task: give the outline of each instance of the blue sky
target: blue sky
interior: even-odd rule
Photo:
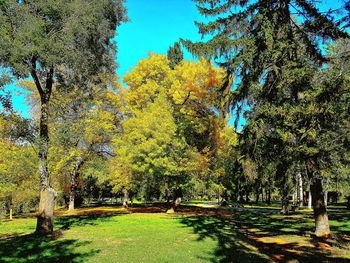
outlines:
[[[135,66],[140,59],[146,57],[150,51],[156,53],[166,54],[168,47],[181,38],[196,40],[200,40],[200,36],[197,29],[194,24],[194,20],[199,20],[201,17],[197,10],[193,1],[189,0],[128,0],[126,5],[130,22],[121,25],[118,31],[117,41],[118,49],[117,59],[119,66],[117,73],[121,76],[130,70],[130,66]],[[190,59],[193,57],[187,52],[185,52],[185,59]]]
[[[134,67],[141,58],[147,57],[148,52],[166,54],[168,47],[180,38],[195,40],[200,40],[200,36],[194,22],[196,20],[203,20],[196,8],[195,3],[191,0],[127,0],[126,5],[128,12],[129,22],[121,25],[118,29],[118,35],[116,39],[118,48],[117,60],[119,67],[117,70],[118,75],[122,77],[129,70],[131,66]],[[12,84],[6,88],[11,91],[14,96],[13,102],[14,108],[24,116],[29,118],[28,107],[25,103],[24,95],[18,94],[21,90]],[[324,0],[320,10],[325,11],[331,8],[337,8],[343,5],[344,0]],[[185,51],[185,59],[193,59],[189,53]]]

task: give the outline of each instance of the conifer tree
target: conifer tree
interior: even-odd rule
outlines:
[[[170,62],[169,63],[170,68],[172,69],[176,68],[174,67],[179,64],[183,59],[183,52],[182,50],[179,42],[175,42],[173,46],[170,46],[167,52],[167,57]]]
[[[214,58],[227,72],[227,85],[222,88],[221,92],[229,93],[229,77],[233,75],[240,80],[229,98],[232,108],[236,109],[237,121],[244,110],[249,123],[244,132],[251,132],[255,141],[263,137],[268,138],[269,142],[283,148],[283,156],[279,155],[280,150],[270,153],[276,157],[281,157],[276,173],[279,177],[284,178],[288,177],[288,172],[295,164],[295,160],[292,150],[299,140],[295,132],[295,128],[287,120],[287,115],[293,108],[293,104],[298,104],[302,93],[311,86],[311,78],[318,66],[327,61],[320,48],[320,44],[316,39],[331,40],[348,37],[348,34],[340,29],[340,21],[335,21],[330,13],[322,13],[318,10],[315,2],[303,0],[244,1],[206,0],[195,0],[201,15],[214,18],[208,23],[196,22],[201,34],[210,38],[208,41],[195,43],[187,40],[181,41],[193,54]],[[319,159],[313,155],[308,155],[307,161],[308,171],[308,176],[313,179],[315,188],[313,198],[315,204],[314,209],[317,236],[328,236],[330,232],[324,201],[320,173],[318,165]],[[301,57],[300,49],[305,53]],[[256,144],[252,143],[253,152]]]

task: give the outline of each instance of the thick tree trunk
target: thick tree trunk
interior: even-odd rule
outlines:
[[[51,188],[47,188],[42,190],[41,189],[40,197],[39,210],[37,218],[37,221],[36,232],[40,234],[49,234],[53,232],[53,217],[54,207],[56,196],[56,192]]]
[[[48,126],[49,106],[49,102],[51,93],[52,83],[52,71],[50,71],[50,76],[48,72],[47,86],[45,90],[40,89],[38,88],[41,98],[41,107],[39,139],[38,151],[39,161],[39,168],[40,182],[41,188],[39,209],[38,214],[37,221],[36,232],[42,234],[49,234],[53,232],[53,213],[55,201],[56,193],[52,187],[51,189],[48,168],[48,157],[49,137]]]
[[[314,211],[315,226],[316,226],[315,234],[317,237],[328,238],[330,235],[330,229],[328,220],[328,216],[325,203],[324,195],[322,187],[322,180],[323,179],[318,176],[317,176],[313,178],[313,183],[311,184],[312,202],[313,207]]]

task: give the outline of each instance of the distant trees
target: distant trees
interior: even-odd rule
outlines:
[[[250,138],[244,141],[247,145],[247,154],[256,164],[257,176],[261,176],[259,168],[270,162],[275,163],[276,179],[280,182],[282,198],[286,207],[289,192],[288,183],[290,176],[296,173],[296,167],[301,164],[307,169],[307,175],[312,181],[312,189],[317,236],[329,236],[329,224],[323,197],[322,180],[323,153],[315,144],[315,139],[323,134],[322,129],[315,128],[324,120],[324,106],[317,116],[313,114],[307,114],[308,109],[315,109],[313,101],[308,100],[307,93],[313,89],[312,77],[320,70],[319,66],[328,61],[321,52],[317,39],[332,40],[350,37],[347,33],[339,28],[340,23],[336,22],[331,15],[320,13],[314,4],[304,0],[292,1],[253,1],[249,2],[223,1],[209,1],[197,0],[198,8],[202,15],[214,17],[209,23],[197,23],[200,33],[209,37],[208,41],[195,43],[185,40],[181,41],[193,54],[217,59],[218,63],[225,68],[228,76],[235,76],[239,81],[231,96],[232,108],[236,110],[238,120],[243,111],[249,123],[242,133],[250,134]],[[256,148],[264,141],[268,144],[276,147],[267,153],[264,147]],[[307,142],[309,135],[314,138]],[[334,93],[329,93],[330,97],[334,97]],[[331,129],[324,126],[324,131]],[[295,18],[302,15],[300,20]],[[292,122],[297,120],[298,125]]]
[[[51,167],[53,175],[57,179],[61,176],[65,175],[69,177],[70,184],[69,194],[69,210],[73,210],[77,188],[78,181],[83,174],[84,168],[90,162],[99,158],[106,161],[112,155],[110,147],[110,143],[113,134],[118,131],[119,119],[118,117],[120,104],[118,95],[114,86],[114,79],[108,80],[108,83],[101,83],[93,88],[87,97],[81,97],[77,100],[78,90],[72,91],[62,99],[53,102],[52,109],[52,118],[50,122],[52,129],[52,138],[51,149],[53,153],[51,159],[52,163]]]
[[[0,114],[0,191],[0,204],[4,204],[8,213],[11,208],[16,212],[27,211],[34,207],[38,197],[37,192],[39,189],[37,182],[37,156],[30,142],[33,136],[30,123],[29,121],[13,113],[9,114]]]
[[[41,192],[37,228],[38,233],[51,233],[53,229],[53,211],[55,195],[48,170],[49,132],[50,103],[54,82],[61,90],[68,89],[78,83],[82,92],[88,92],[91,83],[100,81],[95,77],[104,72],[113,72],[115,68],[115,45],[112,41],[116,28],[125,18],[125,10],[123,6],[123,1],[112,1],[108,0],[83,2],[79,1],[15,1],[9,0],[0,2],[0,30],[1,34],[0,51],[0,66],[10,70],[14,78],[21,79],[31,77],[40,96],[40,108],[39,137],[37,141],[38,149]]]

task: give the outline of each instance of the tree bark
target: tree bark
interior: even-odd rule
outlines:
[[[69,205],[68,210],[71,211],[75,209],[75,200],[78,182],[79,175],[80,170],[84,163],[84,161],[80,156],[77,160],[75,165],[71,174],[71,189],[69,197]]]
[[[256,198],[255,203],[258,204],[260,195],[260,193],[258,190],[256,193]]]
[[[124,189],[123,193],[124,192],[123,202],[123,206],[124,208],[128,208],[128,191]]]
[[[315,176],[311,185],[312,201],[312,203],[314,211],[315,227],[316,227],[315,233],[316,237],[328,238],[330,235],[330,230],[327,211],[325,203],[324,195],[322,187],[322,178],[319,176]]]
[[[40,95],[41,101],[40,115],[39,132],[38,152],[39,162],[39,167],[40,184],[41,188],[39,208],[37,219],[36,233],[45,234],[49,234],[53,232],[53,213],[56,193],[50,185],[50,181],[48,169],[48,159],[49,137],[48,121],[49,115],[49,105],[53,82],[53,68],[50,68],[47,72],[45,88],[42,87],[36,71],[36,61],[34,57],[32,60],[32,69],[31,74],[34,80],[37,89]]]
[[[172,213],[176,212],[177,208],[181,203],[182,199],[181,200],[182,193],[181,189],[178,189],[174,191],[173,199],[171,207],[168,207],[168,208],[166,212],[167,213]]]
[[[36,232],[40,234],[49,234],[53,232],[53,217],[54,207],[56,196],[56,192],[51,187],[41,190],[40,197],[39,210],[37,218],[37,221]]]
[[[68,211],[73,211],[75,208],[75,203],[76,187],[72,185],[71,184],[71,189],[69,197],[69,200]]]
[[[267,204],[270,205],[271,203],[271,189],[268,189],[267,198]]]
[[[282,203],[281,214],[285,215],[289,214],[289,199],[288,194],[287,196],[283,196],[282,201]]]
[[[311,188],[308,193],[308,209],[311,209],[312,207],[312,201]]]
[[[296,193],[298,193],[298,197],[297,204],[299,208],[303,206],[303,183],[302,176],[299,168],[297,175],[298,181],[297,179],[298,190],[297,188],[298,192]]]
[[[328,203],[328,191],[330,182],[330,178],[328,177],[326,181],[326,185],[324,193],[325,206],[327,207]]]

